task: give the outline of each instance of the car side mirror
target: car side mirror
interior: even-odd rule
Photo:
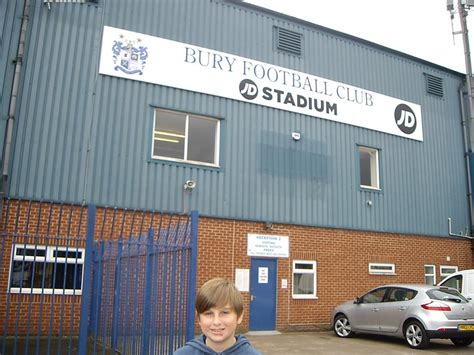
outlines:
[[[357,296],[354,300],[354,304],[360,304],[361,303],[361,299],[358,297]]]

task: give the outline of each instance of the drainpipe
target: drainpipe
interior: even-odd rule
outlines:
[[[20,76],[22,68],[24,51],[30,10],[30,0],[25,0],[23,10],[21,25],[21,29],[16,58],[15,61],[15,70],[9,106],[8,116],[3,149],[2,176],[0,183],[0,194],[1,200],[8,195],[8,182],[10,166],[14,124],[17,102],[17,98],[19,90]],[[0,209],[0,213],[2,212],[3,206],[2,202]]]
[[[470,9],[470,5],[464,5],[462,0],[458,0],[458,11],[461,28],[462,40],[463,38],[464,55],[466,71],[466,78],[469,103],[469,112],[470,142],[469,146],[471,150],[474,146],[474,131],[474,105],[473,88],[472,69],[470,49],[467,24],[468,9]]]
[[[463,41],[465,65],[466,69],[466,78],[468,101],[468,120],[467,127],[469,127],[469,134],[466,136],[466,123],[463,117],[462,121],[465,143],[465,153],[467,161],[469,195],[470,217],[470,235],[473,235],[473,222],[474,222],[472,214],[473,203],[472,198],[472,187],[470,177],[471,169],[471,163],[470,158],[473,153],[474,143],[474,113],[473,78],[471,58],[467,24],[468,11],[472,5],[461,0],[457,0],[457,5],[461,27],[461,32]],[[464,117],[464,110],[463,108],[462,116]],[[449,228],[449,232],[451,236],[450,227]],[[450,226],[450,219],[448,219]]]
[[[471,175],[470,166],[469,149],[468,142],[471,140],[468,136],[468,123],[466,119],[465,113],[464,100],[464,95],[463,90],[464,84],[460,84],[459,91],[460,106],[461,116],[461,123],[463,135],[463,141],[465,162],[466,174],[467,178],[468,196],[468,203],[470,223],[471,229],[471,236],[472,234],[472,227],[474,219],[473,216],[473,209]],[[449,235],[451,235],[451,220],[452,219],[448,218],[449,224]]]

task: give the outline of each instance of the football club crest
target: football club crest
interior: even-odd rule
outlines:
[[[122,35],[120,35],[120,40],[114,42],[112,48],[114,64],[115,64],[114,68],[117,72],[119,70],[127,74],[137,74],[142,75],[145,67],[148,56],[148,48],[140,45],[142,39],[138,38],[136,41],[127,39]]]

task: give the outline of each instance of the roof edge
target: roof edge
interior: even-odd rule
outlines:
[[[244,0],[214,0],[217,2],[222,2],[234,4],[235,6],[239,6],[251,9],[255,11],[265,13],[272,16],[281,18],[309,27],[315,28],[337,36],[352,40],[389,52],[437,69],[448,72],[455,75],[465,77],[466,74],[429,61],[415,56],[368,40],[336,30],[302,19],[257,5],[249,3]]]

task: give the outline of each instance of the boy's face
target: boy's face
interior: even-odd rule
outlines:
[[[206,345],[208,346],[217,352],[220,352],[230,347],[236,342],[234,337],[237,325],[241,323],[243,317],[243,313],[239,318],[232,307],[229,305],[222,307],[213,307],[206,311],[198,315],[198,319],[202,332],[206,337]]]

